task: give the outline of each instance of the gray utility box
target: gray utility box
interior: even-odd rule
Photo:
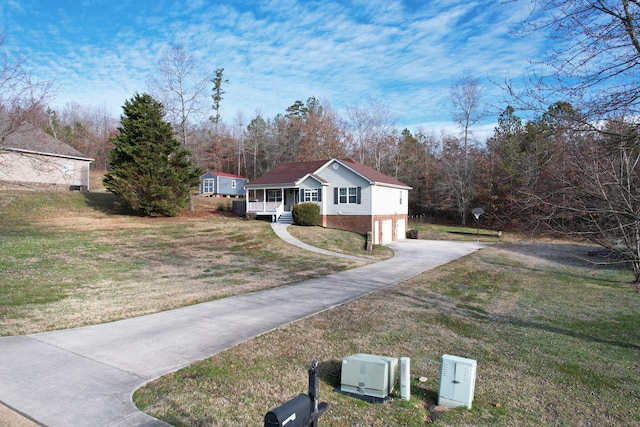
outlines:
[[[465,406],[471,410],[474,394],[476,372],[477,360],[448,355],[444,354],[442,358],[441,373],[438,404],[441,405],[458,407]]]
[[[398,358],[389,357],[367,354],[357,354],[344,358],[342,363],[340,391],[350,393],[380,398],[386,398],[393,390],[396,382],[398,366]]]

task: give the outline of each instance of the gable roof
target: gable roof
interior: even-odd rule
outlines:
[[[293,185],[302,178],[308,175],[314,174],[320,167],[327,163],[327,161],[310,161],[308,162],[302,162],[282,163],[265,175],[250,182],[249,185]]]
[[[352,169],[359,174],[370,181],[373,184],[384,184],[401,187],[404,187],[408,189],[411,187],[393,178],[363,164],[357,162],[351,159],[343,159],[338,161],[347,167]]]
[[[71,146],[60,141],[32,125],[24,123],[18,129],[8,134],[6,138],[0,145],[0,150],[7,150],[20,152],[58,157],[71,158],[90,161],[95,160],[85,155]]]
[[[221,172],[210,171],[200,176],[202,178],[219,177],[223,177],[237,179],[242,179],[246,180],[247,178],[243,176],[239,175]]]
[[[361,176],[372,184],[395,186],[410,189],[407,185],[395,179],[351,159],[333,159],[329,160],[302,162],[282,163],[275,168],[269,173],[261,177],[250,182],[248,186],[272,186],[276,185],[291,186],[297,185],[302,179],[309,175],[317,179],[321,182],[327,182],[317,176],[320,171],[336,161]]]

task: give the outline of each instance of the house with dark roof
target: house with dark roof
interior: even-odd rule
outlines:
[[[226,196],[233,197],[245,197],[245,192],[244,185],[248,183],[248,179],[242,176],[238,175],[220,172],[208,172],[200,176],[199,195],[211,197],[212,196],[218,196],[222,197]]]
[[[324,227],[348,230],[364,234],[371,232],[374,244],[384,244],[405,238],[408,218],[408,191],[412,188],[395,179],[351,159],[334,159],[326,161],[318,161],[287,163],[280,164],[268,174],[250,182],[246,186],[247,213],[259,216],[270,216],[273,221],[290,221],[290,213],[295,204],[303,202],[311,202],[320,205],[320,225]]]
[[[27,124],[22,124],[18,129],[5,133],[6,137],[0,144],[0,180],[5,186],[11,186],[19,188],[33,188],[63,191],[88,191],[90,183],[89,173],[91,164],[94,159],[88,157],[72,147],[47,134],[34,126]]]

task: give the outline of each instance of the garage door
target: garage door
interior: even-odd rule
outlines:
[[[393,222],[390,218],[389,220],[383,220],[382,223],[382,245],[393,242]]]
[[[398,219],[396,223],[396,240],[402,240],[406,238],[406,224],[405,219]]]

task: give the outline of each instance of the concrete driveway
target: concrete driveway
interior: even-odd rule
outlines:
[[[405,280],[422,272],[449,262],[486,246],[480,243],[413,240],[408,240],[388,245],[396,252],[394,258],[321,278],[136,318],[88,327],[21,336],[0,337],[0,402],[39,423],[48,426],[158,426],[166,424],[137,410],[132,401],[133,392],[149,381],[215,354],[280,326],[312,315]]]

